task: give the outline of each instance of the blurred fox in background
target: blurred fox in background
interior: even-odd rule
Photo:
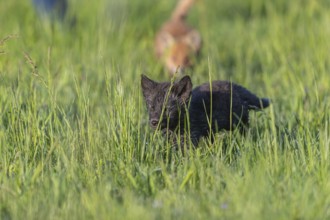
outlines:
[[[192,67],[193,61],[200,50],[202,42],[202,40],[199,32],[188,25],[185,20],[188,12],[190,8],[193,4],[195,0],[179,0],[179,1],[169,21],[165,22],[159,31],[156,36],[155,43],[155,48],[156,56],[164,62],[164,64],[172,76],[175,72],[182,73],[186,67]]]

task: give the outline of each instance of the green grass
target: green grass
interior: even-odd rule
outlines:
[[[330,160],[329,156],[330,134],[330,6],[329,1],[285,0],[273,1],[251,0],[219,1],[207,0],[198,2],[189,15],[188,21],[199,29],[203,37],[203,48],[199,61],[194,70],[189,72],[195,85],[215,79],[232,80],[258,94],[272,99],[272,106],[263,112],[251,113],[251,127],[246,136],[228,132],[220,133],[212,146],[205,139],[200,142],[199,148],[184,156],[179,152],[169,152],[169,145],[149,128],[147,114],[140,87],[140,75],[143,73],[161,82],[170,79],[153,55],[153,40],[155,32],[171,12],[176,1],[114,1],[71,1],[66,24],[41,21],[34,11],[29,1],[10,0],[0,2],[0,205],[0,219],[330,219]],[[70,27],[74,19],[76,24]]]

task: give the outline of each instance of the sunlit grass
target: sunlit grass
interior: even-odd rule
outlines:
[[[244,86],[258,95],[272,99],[272,105],[263,112],[250,113],[251,126],[246,135],[225,132],[217,134],[213,145],[206,139],[200,141],[199,148],[184,156],[179,152],[173,152],[169,143],[149,128],[147,114],[140,87],[140,74],[145,74],[159,81],[171,80],[153,55],[153,40],[156,30],[169,15],[175,1],[87,1],[71,1],[66,23],[41,21],[28,1],[13,0],[0,2],[0,219],[326,219],[330,218],[330,170],[329,155],[330,133],[329,95],[330,87],[330,6],[328,1],[264,1],[260,0],[210,1],[198,1],[187,20],[203,34],[203,48],[199,62],[190,73],[194,85],[218,79],[231,80]]]

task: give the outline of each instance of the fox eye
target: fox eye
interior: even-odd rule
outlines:
[[[155,106],[151,104],[149,104],[149,108],[153,111],[155,108]]]
[[[165,108],[165,112],[168,114],[171,112],[172,108],[171,106],[166,106]]]
[[[157,100],[158,103],[161,103],[162,99],[161,97],[158,97]]]

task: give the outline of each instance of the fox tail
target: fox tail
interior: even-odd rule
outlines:
[[[194,0],[179,0],[178,4],[177,5],[172,14],[172,19],[177,20],[183,20],[185,19],[187,15],[189,10],[193,4],[194,2]]]

